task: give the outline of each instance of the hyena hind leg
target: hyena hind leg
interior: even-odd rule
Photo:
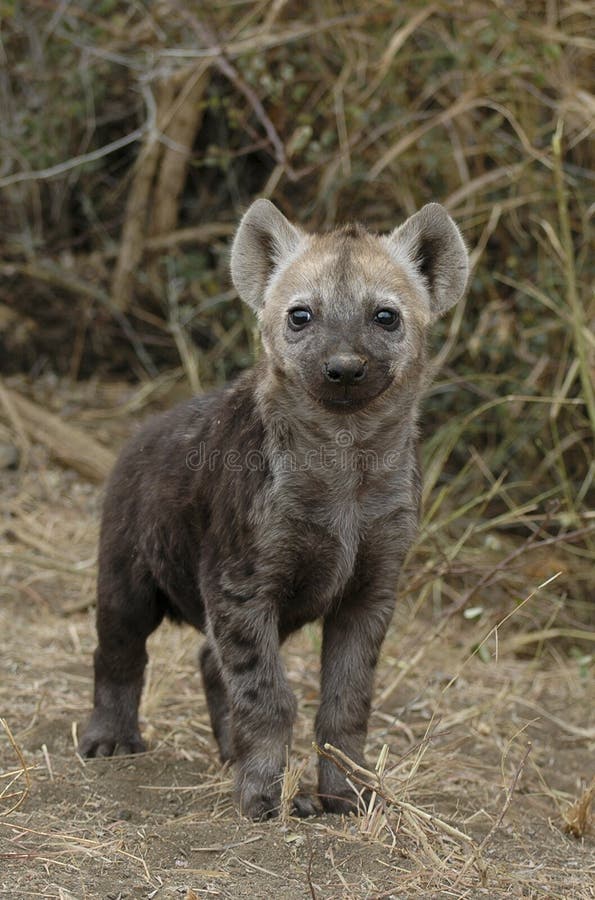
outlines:
[[[98,645],[94,655],[95,686],[93,713],[79,743],[78,752],[85,757],[101,757],[132,754],[145,751],[146,746],[140,735],[138,720],[138,709],[142,692],[144,671],[147,661],[146,640],[160,623],[164,614],[164,605],[159,602],[158,591],[152,587],[135,597],[127,590],[128,586],[111,581],[109,597],[100,589],[98,596],[97,621]]]

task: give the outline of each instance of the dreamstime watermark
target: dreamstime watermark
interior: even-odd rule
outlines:
[[[231,472],[262,472],[269,469],[275,472],[290,472],[328,470],[368,472],[394,470],[398,468],[402,458],[402,450],[388,450],[381,454],[373,450],[359,448],[354,446],[355,442],[353,434],[345,428],[337,433],[333,442],[322,443],[317,447],[298,452],[287,449],[267,453],[261,449],[250,449],[243,451],[236,449],[222,450],[218,448],[209,448],[206,443],[201,441],[187,452],[185,460],[187,468],[193,471],[205,470],[212,472],[223,470]]]

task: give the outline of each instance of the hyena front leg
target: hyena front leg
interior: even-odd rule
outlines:
[[[235,768],[235,789],[240,811],[252,819],[263,819],[277,815],[280,807],[282,782],[296,711],[296,701],[287,681],[279,654],[279,638],[275,603],[248,600],[238,603],[219,597],[209,605],[209,622],[230,704],[232,751]],[[300,797],[294,802],[294,814],[311,815],[316,811],[312,802]]]
[[[363,754],[372,697],[374,673],[381,645],[386,633],[395,604],[395,591],[389,589],[376,594],[372,589],[371,593],[348,594],[339,608],[324,619],[321,676],[321,699],[316,721],[316,741],[321,748],[327,742],[340,749],[358,764],[365,765]],[[344,774],[329,760],[321,758],[319,762],[319,796],[325,811],[339,813],[355,811],[358,799],[347,783]]]
[[[213,733],[218,745],[221,760],[224,764],[233,758],[231,727],[231,713],[228,692],[216,649],[208,639],[200,650],[199,661]]]

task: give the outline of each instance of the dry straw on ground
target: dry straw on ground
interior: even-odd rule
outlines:
[[[565,831],[577,838],[583,838],[591,831],[593,818],[592,815],[592,807],[595,796],[595,779],[593,779],[590,785],[585,788],[581,795],[568,809],[564,811],[564,819],[566,823]]]

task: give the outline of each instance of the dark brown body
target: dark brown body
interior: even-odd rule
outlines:
[[[282,776],[295,713],[295,701],[284,673],[278,649],[287,636],[307,622],[322,618],[323,638],[320,706],[316,721],[316,740],[337,746],[362,763],[376,661],[394,608],[399,568],[416,532],[420,493],[416,443],[417,409],[425,372],[425,336],[412,316],[399,355],[407,355],[406,371],[388,379],[379,394],[375,384],[391,366],[384,358],[376,365],[374,351],[357,332],[358,352],[369,366],[374,395],[364,400],[362,387],[351,412],[348,401],[357,388],[340,387],[348,408],[337,411],[326,396],[336,389],[328,378],[323,403],[312,397],[308,381],[306,393],[267,353],[261,363],[228,387],[194,399],[151,421],[124,449],[107,487],[100,542],[97,622],[99,642],[95,657],[95,708],[79,749],[88,756],[136,752],[144,747],[138,728],[138,708],[146,659],[145,640],[166,615],[191,624],[207,636],[199,657],[207,700],[222,759],[235,762],[237,795],[242,811],[253,818],[274,814],[279,806]],[[338,770],[321,761],[318,792],[325,810],[341,812],[353,808],[355,796]],[[314,812],[311,801],[297,797],[296,813]],[[316,351],[310,341],[309,366]]]

